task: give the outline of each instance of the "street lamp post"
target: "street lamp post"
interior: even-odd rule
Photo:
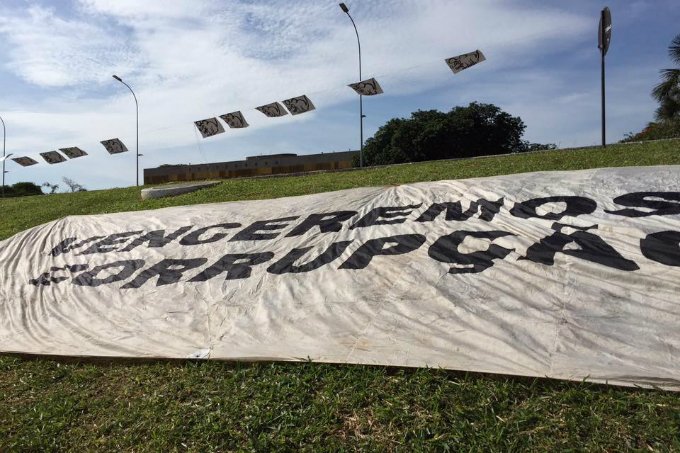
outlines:
[[[611,13],[608,7],[605,7],[601,12],[601,14],[598,31],[598,47],[601,52],[601,110],[602,143],[602,147],[606,147],[606,125],[605,102],[605,57],[608,51],[611,39],[612,25]]]
[[[1,116],[0,119],[1,124],[2,122],[3,130],[3,150],[2,171],[2,198],[4,198],[5,192],[5,158],[6,146],[5,148],[6,142],[6,130],[4,121]]]
[[[357,28],[355,23],[352,17],[349,12],[349,8],[344,3],[340,3],[339,5],[343,12],[347,14],[352,23],[354,27],[357,38],[358,47],[359,63],[359,81],[363,80],[362,79],[361,48],[359,36]],[[360,167],[363,167],[363,121],[364,117],[363,112],[363,96],[360,94],[359,98],[360,102]]]
[[[139,110],[137,97],[131,87],[126,83],[119,77],[116,75],[112,75],[113,78],[126,86],[132,94],[135,101],[136,109],[136,186],[139,186],[139,156],[140,158],[139,149]]]

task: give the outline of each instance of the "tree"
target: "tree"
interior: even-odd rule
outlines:
[[[654,122],[650,122],[641,132],[635,133],[631,132],[627,133],[621,143],[635,142],[653,140],[680,138],[680,119],[679,119]]]
[[[83,186],[71,179],[66,177],[63,177],[62,179],[64,183],[69,187],[70,192],[83,192],[87,190]]]
[[[18,182],[11,186],[5,186],[5,197],[19,197],[37,195],[43,195],[41,188],[35,184],[31,182]]]
[[[661,72],[662,82],[653,89],[652,94],[660,104],[656,112],[657,119],[662,121],[667,120],[680,119],[680,67],[676,68],[664,69]],[[673,40],[668,49],[669,56],[674,63],[680,65],[680,33]]]
[[[554,148],[554,145],[531,144],[521,139],[525,126],[520,117],[514,117],[494,105],[474,102],[465,107],[456,107],[447,113],[435,110],[413,112],[409,119],[399,118],[390,120],[377,131],[373,138],[368,139],[364,148],[364,157],[366,165],[380,165],[407,162],[522,152],[534,149]]]
[[[32,195],[43,195],[43,191],[41,190],[39,186],[31,182],[19,182],[11,186],[12,188],[13,196],[18,197],[26,197]]]
[[[46,188],[50,189],[50,194],[55,194],[58,189],[59,189],[59,185],[57,184],[51,184],[48,182],[44,182],[42,185],[42,187],[46,187]]]

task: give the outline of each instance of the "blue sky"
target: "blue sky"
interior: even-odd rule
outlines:
[[[117,73],[135,89],[140,103],[140,148],[142,169],[163,164],[216,162],[241,159],[249,155],[288,152],[303,154],[358,149],[358,98],[347,85],[358,80],[356,37],[350,22],[334,1],[316,0],[114,0],[1,0],[0,5],[0,113],[7,125],[7,152],[36,158],[41,164],[25,168],[8,161],[7,184],[24,181],[60,183],[66,176],[91,189],[134,185],[134,152],[109,157],[98,141],[119,136],[132,151],[135,141],[134,103],[128,90],[110,77]],[[599,143],[599,55],[596,45],[599,12],[605,4],[613,11],[613,41],[607,58],[608,102],[608,140],[614,142],[652,120],[655,104],[649,93],[659,78],[659,70],[670,65],[666,49],[680,29],[680,3],[676,0],[612,0],[607,3],[579,0],[547,2],[535,0],[347,0],[361,35],[364,78],[377,77],[386,94],[365,99],[365,137],[369,137],[390,118],[407,116],[416,109],[448,109],[474,101],[494,103],[513,115],[519,115],[527,125],[526,140],[555,143],[563,148]],[[252,127],[202,139],[194,128],[193,121],[241,109]],[[318,110],[294,117],[266,118],[253,107],[307,93]],[[442,60],[480,48],[488,60],[454,76]],[[45,164],[37,153],[71,146],[81,146],[90,156],[56,165]]]

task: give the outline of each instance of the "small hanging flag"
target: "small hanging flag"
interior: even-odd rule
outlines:
[[[77,147],[69,147],[67,148],[63,148],[59,149],[62,153],[66,155],[69,159],[72,159],[88,155],[86,152],[81,149]]]
[[[237,111],[219,116],[230,128],[244,128],[249,126],[249,125],[240,111]]]
[[[455,74],[461,71],[477,64],[481,62],[486,60],[485,55],[479,50],[446,59],[444,60],[453,72]]]
[[[116,154],[121,153],[129,151],[128,150],[124,143],[118,138],[112,138],[114,139],[105,140],[100,142],[106,149],[110,154]]]
[[[306,95],[296,97],[292,98],[282,101],[285,106],[290,112],[292,115],[296,115],[310,111],[315,109],[315,107],[311,101]]]
[[[50,151],[48,152],[40,153],[40,154],[47,163],[51,164],[55,164],[63,162],[67,161],[66,160],[63,156],[56,151]]]
[[[203,138],[205,138],[219,134],[224,132],[224,129],[222,125],[217,119],[216,117],[206,119],[193,122],[201,134]]]
[[[281,104],[277,102],[273,102],[273,103],[261,106],[255,108],[268,117],[278,117],[283,116],[289,114]]]
[[[38,162],[30,157],[25,156],[21,156],[23,157],[12,158],[13,161],[20,165],[24,167],[30,166],[38,164]]]
[[[383,90],[375,78],[371,78],[366,80],[351,84],[347,85],[355,90],[358,94],[368,96],[382,94]]]

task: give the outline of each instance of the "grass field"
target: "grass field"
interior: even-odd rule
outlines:
[[[148,362],[113,361],[85,363],[0,356],[0,450],[125,450],[148,451],[183,450],[201,451],[224,450],[452,450],[498,451],[517,450],[630,450],[661,451],[680,450],[680,394],[653,390],[631,389],[576,383],[434,370],[303,363],[243,363],[164,361]],[[22,230],[67,215],[150,209],[166,206],[297,195],[364,186],[463,178],[544,170],[565,170],[615,166],[680,164],[680,140],[651,143],[609,146],[606,150],[586,149],[468,160],[436,162],[286,178],[230,180],[200,192],[165,200],[139,201],[139,190],[134,188],[0,200],[0,240]]]

